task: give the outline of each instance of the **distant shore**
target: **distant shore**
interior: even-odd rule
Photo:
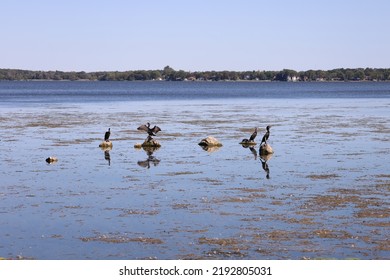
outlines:
[[[179,82],[188,83],[248,83],[282,83],[286,82],[295,83],[375,83],[379,82],[386,83],[390,82],[390,80],[329,80],[315,81],[317,80],[311,81],[289,81],[267,80],[220,80],[216,81],[212,80],[194,80],[196,81],[184,80],[175,81],[167,80],[107,80],[109,81],[79,79],[75,80],[65,79],[61,80],[47,79],[23,79],[21,80],[0,80],[0,84],[2,82],[49,82],[47,83],[54,82],[52,83],[59,82],[82,82],[80,83],[87,82],[125,82],[123,83],[130,82],[128,83],[137,82],[152,82],[150,83],[156,82],[156,83],[160,82],[162,83],[166,82],[181,83]]]
[[[65,72],[61,71],[40,71],[13,69],[0,69],[0,81],[195,81],[199,82],[210,81],[221,81],[246,82],[250,81],[263,82],[279,81],[292,82],[339,82],[352,81],[356,82],[369,81],[390,81],[390,68],[358,68],[352,69],[346,68],[342,68],[330,70],[316,70],[298,71],[286,69],[279,71],[200,71],[192,72],[180,70],[175,70],[168,66],[161,70],[109,71],[90,72],[76,71]]]

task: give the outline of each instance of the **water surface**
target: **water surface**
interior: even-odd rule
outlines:
[[[390,113],[390,83],[155,83],[53,82],[0,82],[0,127],[2,131],[0,160],[0,258],[64,259],[309,259],[328,258],[389,259],[390,193],[389,153]],[[272,125],[269,143],[276,152],[269,158],[261,159],[258,154],[259,144],[252,150],[238,144],[242,138],[248,138],[255,127],[259,127],[258,142],[268,125]],[[154,151],[135,149],[134,144],[142,142],[146,136],[135,128],[146,122],[158,125],[163,129],[156,137],[163,147]],[[209,134],[224,143],[221,148],[206,152],[197,143]],[[110,126],[113,149],[105,152],[97,147]],[[58,156],[58,163],[48,165],[44,159],[49,156]]]

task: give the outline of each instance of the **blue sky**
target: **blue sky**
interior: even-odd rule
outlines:
[[[293,0],[266,1],[260,0],[199,0],[195,1],[175,0],[154,1],[96,0],[0,0],[0,68],[11,68],[35,70],[90,71],[113,71],[161,69],[168,65],[177,70],[195,71],[212,70],[281,70],[285,68],[299,70],[369,67],[376,68],[390,68],[390,0],[331,0],[327,1]]]

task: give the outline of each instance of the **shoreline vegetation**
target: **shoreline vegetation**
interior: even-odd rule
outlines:
[[[168,66],[161,70],[108,71],[89,72],[63,71],[40,71],[13,69],[0,69],[0,81],[98,81],[285,81],[296,82],[303,81],[307,82],[316,81],[390,81],[390,68],[341,68],[330,70],[317,70],[297,71],[288,69],[284,69],[280,71],[200,71],[192,72],[180,70],[175,70]]]

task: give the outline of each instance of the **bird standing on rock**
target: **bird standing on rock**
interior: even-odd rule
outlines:
[[[267,131],[266,132],[263,137],[260,145],[263,143],[267,144],[267,142],[266,142],[268,139],[270,135],[270,130],[271,126],[269,124],[266,128]]]
[[[157,126],[156,125],[152,128],[151,129],[150,124],[149,122],[145,125],[141,125],[141,126],[137,128],[137,130],[141,130],[147,132],[148,136],[147,140],[148,142],[152,140],[152,136],[156,136],[156,135],[161,129]]]
[[[110,132],[110,127],[106,133],[105,131],[104,140],[104,141],[109,142],[109,138],[111,133]]]
[[[250,137],[249,140],[245,138],[246,139],[242,139],[241,144],[249,144],[254,143],[254,141],[257,135],[257,131],[258,129],[256,126],[255,130]]]
[[[257,132],[258,128],[256,127],[254,132],[252,134],[249,139],[249,142],[254,142],[255,139],[257,135]]]

